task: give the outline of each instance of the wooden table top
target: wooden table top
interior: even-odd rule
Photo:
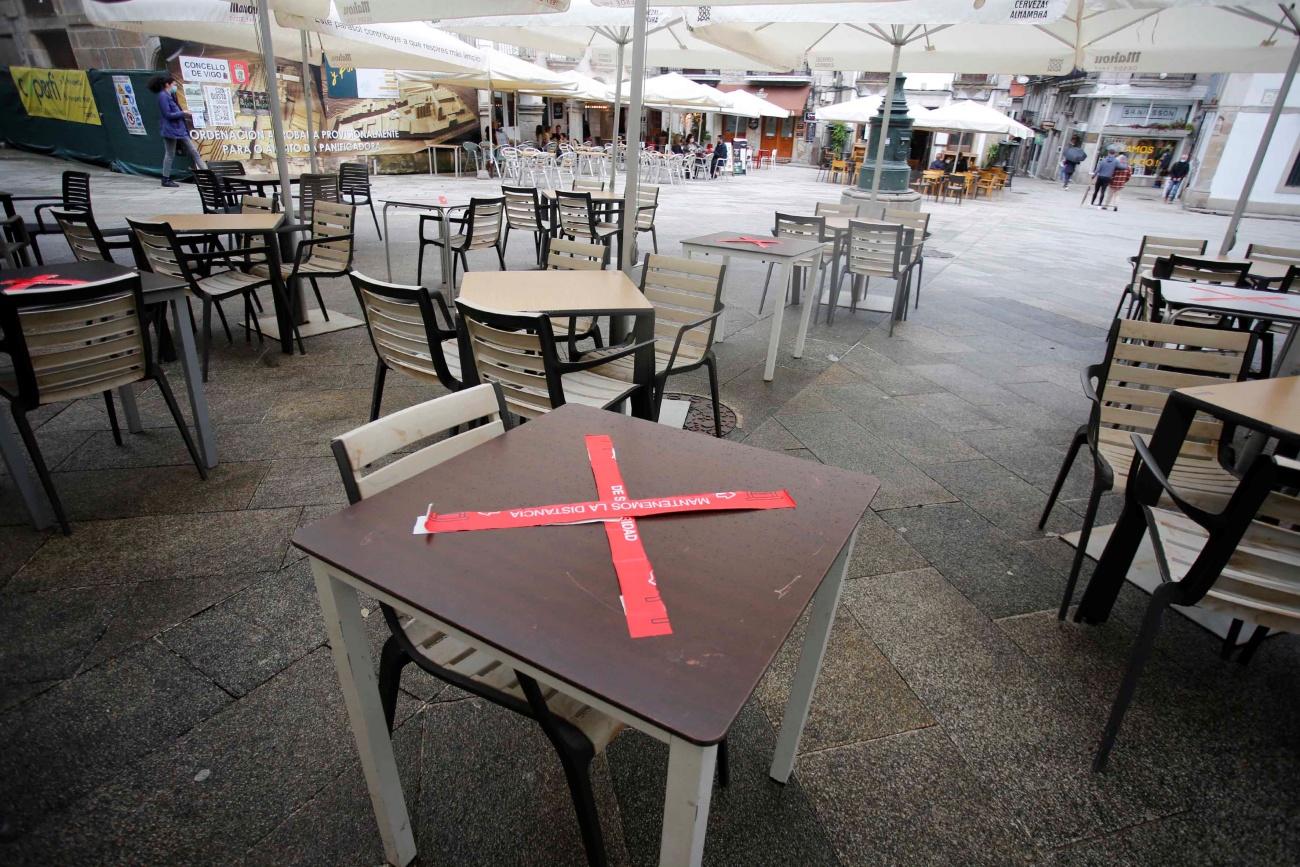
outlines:
[[[653,306],[630,279],[622,271],[477,271],[465,273],[458,297],[475,306],[497,311],[566,314],[591,312],[629,314],[653,311]]]
[[[36,277],[48,276],[59,277],[86,282],[95,282],[137,272],[135,268],[107,261],[74,261],[74,262],[50,264],[0,271],[0,290],[14,282],[20,282]],[[142,290],[146,297],[152,293],[183,288],[187,285],[182,281],[149,272],[140,272]],[[45,288],[59,288],[57,285]]]
[[[759,254],[774,258],[801,258],[822,248],[822,242],[815,240],[801,240],[773,237],[768,230],[757,232],[718,232],[686,239],[680,243],[685,247],[704,247],[740,255],[754,255]],[[761,246],[749,243],[727,241],[741,237],[752,237],[775,241],[775,244]]]
[[[284,220],[284,215],[259,212],[243,214],[194,213],[157,215],[149,218],[149,222],[168,223],[175,232],[209,232],[220,233],[245,231],[252,232],[266,232],[276,230]]]
[[[1247,381],[1180,389],[1178,393],[1186,396],[1198,407],[1220,418],[1226,418],[1278,437],[1293,439],[1300,438],[1300,375],[1273,379]]]
[[[428,471],[296,532],[294,545],[356,579],[669,732],[699,745],[722,740],[853,531],[880,485],[873,477],[570,403]],[[586,434],[610,434],[628,490],[639,498],[701,491],[788,489],[798,505],[794,510],[679,515],[642,519],[638,524],[673,626],[671,636],[629,639],[605,532],[595,524],[415,536],[411,525],[431,504],[435,511],[484,510],[589,500],[596,493],[583,439]]]
[[[1237,313],[1255,318],[1283,321],[1300,321],[1300,295],[1174,280],[1161,280],[1160,300],[1174,307],[1192,307]]]

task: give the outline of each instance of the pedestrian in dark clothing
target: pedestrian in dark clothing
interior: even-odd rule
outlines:
[[[1116,171],[1119,167],[1119,161],[1115,152],[1115,147],[1110,147],[1107,155],[1098,164],[1092,175],[1095,181],[1091,201],[1092,205],[1104,205],[1106,192]]]
[[[1061,173],[1063,181],[1063,188],[1068,189],[1073,175],[1078,165],[1087,159],[1086,151],[1081,147],[1079,138],[1075,137],[1071,142],[1071,146],[1064,151],[1061,166]]]
[[[1190,165],[1188,161],[1188,154],[1184,153],[1180,156],[1179,160],[1171,165],[1169,169],[1164,196],[1165,202],[1172,202],[1176,200],[1181,190],[1182,185],[1190,172]]]
[[[170,178],[174,159],[183,149],[191,158],[196,168],[207,169],[206,165],[190,136],[186,119],[190,114],[179,107],[175,95],[178,86],[173,76],[160,74],[149,81],[148,88],[158,95],[158,102],[161,119],[161,134],[164,146],[162,169],[162,187],[177,187],[177,183]]]
[[[725,162],[728,154],[728,146],[726,142],[720,139],[714,149],[711,164],[711,177],[716,179],[718,171],[720,165]]]

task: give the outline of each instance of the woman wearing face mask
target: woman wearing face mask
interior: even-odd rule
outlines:
[[[207,168],[194,143],[190,138],[186,118],[191,115],[179,107],[175,95],[178,85],[172,76],[164,74],[155,77],[149,81],[149,89],[157,94],[161,120],[161,133],[164,145],[164,151],[162,167],[162,187],[175,187],[179,185],[170,178],[174,158],[184,148],[197,168],[203,169]]]

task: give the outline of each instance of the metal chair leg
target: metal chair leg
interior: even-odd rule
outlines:
[[[1249,640],[1242,650],[1238,657],[1238,663],[1242,665],[1248,664],[1255,652],[1270,632],[1268,627],[1261,625],[1257,625]]]
[[[380,228],[380,224],[373,206],[373,200],[368,200],[367,204],[370,210],[379,239],[383,240],[382,232]]]
[[[1065,481],[1080,449],[1087,437],[1087,425],[1081,425],[1077,430],[1072,440],[1066,456],[1055,481],[1037,525],[1039,531],[1044,528]]]
[[[1231,623],[1228,633],[1223,642],[1220,651],[1220,657],[1225,660],[1229,659],[1232,653],[1236,648],[1237,641],[1245,621],[1238,618],[1234,618]]]
[[[153,375],[170,413],[180,432],[193,462],[202,480],[208,479],[208,473],[177,402],[174,393],[164,372],[160,369],[156,369]]]
[[[1086,556],[1086,549],[1096,517],[1101,495],[1106,488],[1095,478],[1089,500],[1067,583],[1058,612],[1058,620],[1064,621]]]
[[[715,432],[715,437],[722,438],[720,418],[720,403],[718,377],[715,357],[710,354],[705,357],[704,362],[708,374]]]
[[[16,404],[11,404],[11,411],[14,421],[54,512],[57,520],[64,535],[71,535],[71,530],[67,517],[54,485],[53,481],[29,422],[26,417],[26,412]]]
[[[1132,651],[1128,668],[1122,681],[1103,733],[1093,765],[1093,771],[1104,772],[1125,714],[1135,692],[1138,680],[1149,657],[1166,607],[1166,589],[1174,585],[1165,584],[1156,588],[1151,597],[1139,634]]]
[[[119,447],[123,445],[123,441],[119,424],[112,396],[111,391],[104,391],[103,395],[110,424],[114,440]]]
[[[758,313],[761,315],[764,306],[767,293],[774,266],[774,263],[768,263],[767,271],[760,300],[760,305]]]
[[[307,277],[308,281],[312,288],[325,321],[329,321],[329,316],[321,291],[319,287],[317,278],[313,277]]]
[[[402,670],[410,660],[395,638],[391,635],[385,642],[382,648],[378,674],[378,688],[387,726],[390,733],[393,729]]]
[[[387,366],[383,360],[377,360],[376,365],[372,395],[370,421],[374,421],[379,418],[383,391],[386,378]]]

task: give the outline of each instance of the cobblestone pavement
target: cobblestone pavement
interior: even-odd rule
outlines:
[[[723,401],[738,413],[737,441],[874,474],[884,483],[863,526],[793,781],[782,789],[765,772],[795,661],[797,631],[732,732],[733,785],[714,796],[706,864],[1283,864],[1300,852],[1298,643],[1289,635],[1267,641],[1249,668],[1219,660],[1215,638],[1178,616],[1164,630],[1107,775],[1092,774],[1089,760],[1144,604],[1140,593],[1127,588],[1109,624],[1086,628],[1054,619],[1071,550],[1053,534],[1078,528],[1088,481],[1082,460],[1044,534],[1034,524],[1071,433],[1087,416],[1077,370],[1102,356],[1104,332],[1142,233],[1208,238],[1215,247],[1227,220],[1162,204],[1157,191],[1130,185],[1117,213],[1080,207],[1080,190],[1019,178],[1001,199],[935,204],[920,306],[889,338],[880,314],[843,315],[812,328],[804,359],[789,356],[796,316],[789,316],[775,382],[760,379],[772,308],[757,314],[763,269],[737,263],[730,272],[726,342],[718,346]],[[381,850],[306,565],[287,543],[295,527],[338,509],[345,496],[326,442],[367,419],[373,356],[363,329],[311,339],[307,356],[262,355],[255,344],[216,345],[209,394],[222,462],[205,485],[197,479],[156,392],[140,396],[146,431],[114,446],[101,403],[88,400],[40,411],[37,434],[76,525],[71,538],[29,530],[9,481],[0,476],[0,803],[13,835],[0,846],[6,864],[380,864]],[[584,864],[560,765],[534,725],[409,673],[394,741],[423,864]],[[659,214],[659,249],[672,254],[683,237],[720,230],[764,232],[778,209],[802,214],[840,192],[800,167],[780,167],[742,178],[663,189]],[[597,763],[597,791],[612,863],[656,864],[666,752],[656,741],[628,732]],[[119,226],[123,217],[199,209],[196,190],[91,169],[99,222]],[[54,191],[66,162],[0,151],[0,188],[19,193]],[[376,197],[493,195],[494,182],[388,175],[375,179]],[[416,218],[392,216],[394,279],[414,279]],[[1296,245],[1296,223],[1247,220],[1242,240]],[[384,249],[362,213],[357,268],[382,276]],[[430,398],[435,391],[390,378],[386,411]],[[325,281],[330,309],[357,311],[346,281]],[[530,244],[512,240],[510,267],[529,267]],[[703,378],[681,377],[673,390],[707,394]],[[491,253],[471,255],[470,268],[492,267]]]

